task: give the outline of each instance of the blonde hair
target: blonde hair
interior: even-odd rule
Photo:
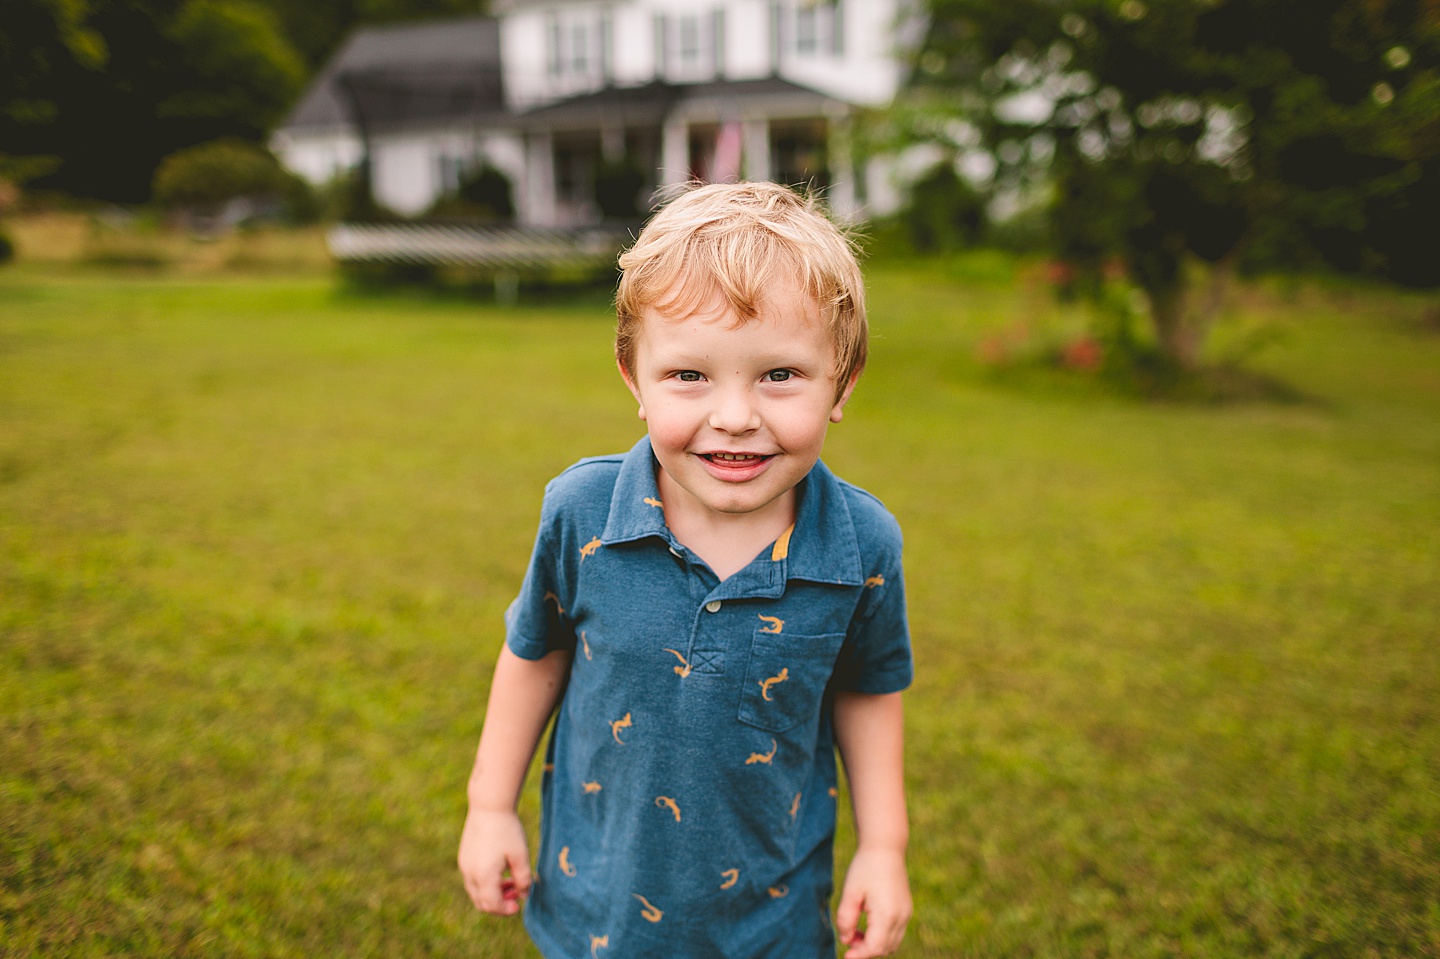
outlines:
[[[633,380],[635,376],[635,352],[645,310],[652,308],[665,316],[678,316],[722,298],[742,324],[754,319],[778,283],[795,283],[817,303],[835,350],[836,401],[864,367],[868,350],[868,333],[862,277],[852,241],[820,211],[815,202],[781,185],[765,182],[702,185],[682,193],[649,221],[633,245],[618,258],[622,273],[616,295],[616,358]]]

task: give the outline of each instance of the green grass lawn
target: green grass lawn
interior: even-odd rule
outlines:
[[[523,573],[544,480],[580,456],[627,449],[642,428],[608,358],[610,322],[603,296],[504,308],[424,295],[347,296],[326,277],[141,277],[24,264],[0,274],[0,956],[534,956],[518,923],[475,915],[453,867],[468,772],[506,606]],[[1143,404],[1066,375],[1003,376],[975,361],[977,343],[1019,320],[1073,323],[1007,263],[971,260],[871,268],[872,365],[826,452],[833,468],[882,497],[904,524],[918,679],[907,700],[915,917],[902,956],[1440,956],[1440,335],[1422,324],[1420,300],[1350,287],[1245,290],[1218,342],[1256,325],[1279,334],[1248,366],[1290,387],[1298,399],[1221,405]]]

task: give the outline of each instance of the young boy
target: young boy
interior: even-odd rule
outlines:
[[[835,955],[830,915],[837,745],[850,781],[858,841],[834,923],[850,959],[887,955],[899,945],[912,908],[904,859],[908,830],[903,788],[901,692],[912,676],[897,523],[876,499],[835,477],[819,460],[827,425],[839,421],[866,359],[867,330],[860,270],[847,240],[810,203],[782,186],[758,183],[704,186],[674,200],[652,219],[620,261],[615,355],[649,433],[627,454],[582,460],[547,485],[535,549],[520,594],[507,613],[507,644],[497,664],[469,793],[458,860],[468,893],[480,910],[509,915],[527,898],[526,927],[546,959],[818,959]],[[533,881],[523,827],[515,812],[526,769],[556,703],[559,713],[546,752],[540,852]]]

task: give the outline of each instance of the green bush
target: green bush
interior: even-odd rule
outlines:
[[[392,222],[405,219],[400,215],[380,204],[374,197],[369,185],[369,175],[365,165],[340,171],[318,190],[322,208],[322,218],[328,221]],[[431,215],[447,215],[437,206],[430,211]]]
[[[15,246],[13,242],[6,232],[0,229],[0,265],[7,263],[15,258]]]
[[[605,218],[624,219],[639,219],[643,214],[641,192],[645,185],[646,175],[632,162],[603,162],[596,174],[596,199]]]
[[[985,202],[978,192],[957,174],[952,163],[940,163],[912,186],[910,204],[902,214],[914,246],[919,252],[948,251],[969,247],[978,243],[986,227]]]
[[[283,182],[281,186],[281,216],[287,223],[299,225],[316,223],[324,218],[326,211],[326,200],[321,191],[303,177],[288,171],[283,171]]]
[[[239,197],[261,197],[282,195],[287,187],[287,174],[270,152],[252,143],[232,138],[225,138],[182,149],[166,157],[158,168],[153,181],[154,200],[167,208],[184,208],[207,213],[215,213],[228,202]]]
[[[464,174],[456,191],[438,199],[429,211],[429,215],[441,217],[461,217],[469,219],[511,219],[514,215],[513,193],[511,181],[504,173],[485,163],[481,163]]]

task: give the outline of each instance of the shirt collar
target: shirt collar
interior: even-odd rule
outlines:
[[[798,487],[797,520],[787,539],[783,535],[769,554],[769,562],[779,564],[774,580],[796,579],[851,586],[861,585],[864,581],[855,530],[840,480],[821,462],[817,463]],[[600,540],[607,546],[655,536],[673,544],[673,537],[664,521],[655,474],[657,466],[648,435],[641,438],[623,458],[613,492],[607,522]]]

